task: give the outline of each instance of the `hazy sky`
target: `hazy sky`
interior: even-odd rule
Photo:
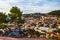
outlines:
[[[5,12],[7,12],[7,14],[12,6],[16,6],[20,8],[23,12],[24,13],[29,13],[38,12],[45,13],[55,10],[59,10],[60,8],[60,0],[0,0],[0,11]]]

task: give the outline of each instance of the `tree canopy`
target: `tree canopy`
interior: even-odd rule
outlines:
[[[22,11],[20,10],[21,9],[15,6],[13,6],[10,10],[10,14],[9,15],[12,19],[13,21],[16,20],[17,17],[20,22],[22,19]]]
[[[10,11],[11,15],[18,16],[16,17],[21,17],[22,15],[22,13],[18,7],[14,6],[10,9]]]
[[[0,23],[4,23],[6,21],[6,17],[5,13],[1,12],[0,13]]]

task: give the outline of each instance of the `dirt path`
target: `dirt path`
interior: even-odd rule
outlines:
[[[50,40],[52,39],[40,38],[17,38],[5,37],[0,37],[0,40]]]

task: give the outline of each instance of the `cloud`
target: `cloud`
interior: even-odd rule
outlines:
[[[40,12],[45,13],[55,10],[60,10],[60,7],[59,2],[57,2],[53,0],[54,1],[45,0],[44,1],[40,1],[35,4],[34,2],[33,5],[29,4],[31,5],[26,5],[25,8],[26,8],[25,11],[28,12]],[[38,3],[39,3],[39,4],[38,5]]]
[[[5,12],[9,13],[10,8],[13,6],[16,6],[14,5],[10,5],[12,4],[24,1],[25,0],[0,0],[0,12]]]
[[[0,12],[7,12],[10,6],[10,5],[4,2],[0,1]]]
[[[33,12],[31,13],[36,12],[40,12],[45,13],[55,10],[60,10],[60,0],[0,0],[0,11],[7,12],[7,14],[12,6],[16,6],[20,8],[23,12],[24,13],[29,13]]]
[[[21,2],[25,0],[0,0],[0,1],[5,2],[9,2],[7,3],[12,2],[14,3],[15,2]]]
[[[25,13],[29,13],[33,12],[31,13],[36,12],[40,12],[45,13],[55,10],[60,10],[60,6],[58,2],[53,1],[49,2],[51,1],[41,1],[36,3],[38,4],[36,5],[37,4],[33,3],[34,5],[31,4],[27,5],[23,6],[25,7],[22,6],[24,10]],[[42,3],[41,2],[44,4],[40,5],[42,4],[39,5],[38,3]],[[21,6],[21,5],[20,4],[20,6]]]

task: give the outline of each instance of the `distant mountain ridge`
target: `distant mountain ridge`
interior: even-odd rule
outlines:
[[[23,17],[35,17],[46,16],[46,14],[40,13],[32,13],[30,14],[23,14]]]
[[[35,17],[46,16],[52,15],[53,16],[60,16],[60,10],[55,10],[53,11],[52,11],[48,13],[33,13],[27,14],[23,14],[23,17]]]

